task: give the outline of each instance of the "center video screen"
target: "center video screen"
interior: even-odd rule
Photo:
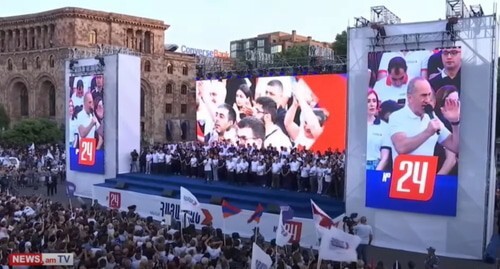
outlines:
[[[285,148],[289,151],[293,149],[297,150],[326,151],[344,151],[345,147],[346,125],[347,80],[345,75],[333,74],[329,75],[316,75],[246,78],[234,78],[219,80],[206,80],[198,81],[196,89],[197,97],[197,141],[210,144],[216,142],[229,143],[233,145],[246,146],[251,146],[258,149],[273,147],[279,150]]]

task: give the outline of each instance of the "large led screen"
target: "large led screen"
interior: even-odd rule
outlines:
[[[103,74],[92,74],[94,75],[76,76],[71,76],[69,79],[70,95],[68,107],[69,119],[69,138],[67,142],[69,145],[70,170],[89,173],[104,174],[104,148],[105,144],[104,137],[104,78]]]
[[[197,133],[198,141],[206,143],[229,143],[234,145],[251,146],[259,149],[273,147],[277,149],[304,149],[316,151],[336,150],[343,151],[345,147],[346,121],[346,91],[347,85],[345,75],[308,75],[302,76],[262,77],[258,78],[233,78],[221,80],[206,80],[197,82]]]
[[[458,46],[431,51],[424,50],[393,52],[369,52],[370,87],[366,94],[367,99],[366,206],[370,207],[420,213],[451,216],[456,216],[457,201],[460,111],[461,69],[461,50]]]

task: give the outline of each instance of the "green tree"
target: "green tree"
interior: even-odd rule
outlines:
[[[338,34],[336,35],[334,43],[333,42],[332,46],[333,51],[334,49],[335,55],[343,56],[347,56],[347,45],[348,41],[347,36],[347,31],[345,30]]]
[[[298,45],[287,49],[279,53],[275,56],[277,60],[286,61],[287,64],[292,65],[302,66],[309,65],[309,47],[304,45]]]
[[[11,145],[24,146],[28,145],[32,143],[38,144],[51,143],[56,143],[61,142],[64,136],[64,132],[60,128],[55,122],[45,119],[27,119],[21,121],[17,123],[10,129],[6,131],[2,134],[2,142]]]
[[[0,104],[0,131],[8,129],[8,128],[10,124],[10,118],[4,106]]]

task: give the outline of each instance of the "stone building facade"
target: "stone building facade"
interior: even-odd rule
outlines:
[[[42,117],[52,119],[63,125],[65,118],[65,62],[70,56],[73,49],[82,50],[94,50],[98,46],[112,46],[132,49],[141,56],[141,127],[145,141],[163,142],[194,139],[196,122],[195,79],[196,72],[194,56],[166,51],[165,46],[165,31],[170,27],[162,21],[119,14],[75,8],[63,8],[39,13],[10,17],[5,17],[0,20],[0,102],[6,109],[13,123],[22,119]]]

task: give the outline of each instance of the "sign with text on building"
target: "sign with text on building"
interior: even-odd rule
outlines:
[[[231,55],[227,52],[223,52],[216,50],[208,50],[195,48],[191,48],[184,45],[182,45],[180,49],[181,49],[181,53],[188,54],[193,54],[197,56],[200,56],[212,58],[229,58],[230,56]]]

